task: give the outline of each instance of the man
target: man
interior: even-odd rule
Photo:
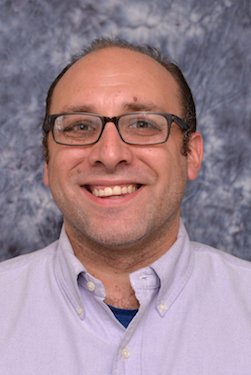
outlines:
[[[101,375],[143,374],[202,375],[251,375],[251,300],[250,296],[251,264],[201,244],[190,242],[180,218],[180,207],[187,180],[194,180],[199,173],[203,151],[201,135],[196,130],[195,108],[190,90],[178,67],[159,56],[155,50],[118,41],[96,40],[84,54],[66,67],[53,83],[48,93],[45,119],[43,124],[45,156],[44,179],[65,219],[60,239],[45,249],[2,263],[0,270],[0,373],[8,375],[76,374]]]

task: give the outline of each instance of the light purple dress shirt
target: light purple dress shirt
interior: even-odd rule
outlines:
[[[0,375],[251,375],[251,263],[236,258],[202,244],[190,242],[185,229],[181,223],[178,239],[169,251],[153,264],[130,275],[130,280],[140,304],[140,309],[127,329],[122,326],[104,302],[105,292],[102,283],[86,272],[83,266],[74,255],[68,239],[63,229],[59,240],[42,250],[1,263],[0,268]]]

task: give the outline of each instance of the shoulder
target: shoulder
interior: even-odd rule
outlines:
[[[191,248],[194,255],[194,260],[195,266],[197,273],[201,274],[203,278],[213,280],[217,283],[223,285],[227,285],[231,284],[236,286],[239,285],[240,287],[245,289],[249,287],[251,280],[251,262],[238,258],[221,250],[216,249],[207,245],[195,242],[191,242]]]
[[[51,262],[55,255],[57,249],[57,245],[58,241],[56,241],[44,248],[27,254],[20,255],[16,257],[6,260],[0,263],[0,279],[4,279],[6,277],[12,277],[12,275],[17,275],[23,272],[27,273],[30,270],[37,270],[42,267],[49,262]]]
[[[209,260],[212,262],[216,262],[218,264],[223,264],[230,267],[238,269],[245,269],[249,272],[251,272],[251,262],[237,257],[230,254],[221,250],[219,250],[208,245],[196,242],[191,242],[191,246],[192,250],[198,258],[202,259]]]

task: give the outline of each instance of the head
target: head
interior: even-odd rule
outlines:
[[[96,42],[79,58],[65,68],[50,88],[47,100],[46,114],[81,113],[108,117],[99,141],[86,145],[64,145],[56,143],[49,129],[45,135],[45,144],[47,155],[45,163],[44,181],[49,187],[56,203],[63,214],[66,231],[73,244],[77,243],[86,248],[102,249],[115,254],[125,250],[134,254],[143,249],[150,249],[154,259],[175,241],[179,224],[180,206],[187,180],[196,178],[199,171],[202,157],[202,138],[195,130],[195,110],[191,92],[180,70],[170,62],[163,61],[155,50],[144,47],[136,47],[126,43],[106,41],[102,40]],[[138,116],[142,111],[172,114],[189,124],[184,134],[177,121],[172,123],[168,140],[160,144],[128,144],[121,139],[116,125],[112,119],[133,112]],[[89,122],[84,124],[85,129],[90,127]],[[142,123],[140,118],[140,137]],[[130,129],[136,126],[129,124]]]
[[[126,40],[114,39],[101,38],[95,40],[81,53],[73,57],[69,64],[67,64],[50,85],[47,95],[44,120],[44,124],[48,114],[49,114],[54,90],[57,84],[67,71],[79,60],[88,54],[106,48],[116,47],[142,53],[150,57],[163,66],[174,78],[179,88],[181,106],[183,110],[182,118],[189,125],[189,131],[184,132],[182,149],[181,152],[185,155],[187,155],[189,148],[189,140],[191,133],[195,132],[197,127],[196,120],[196,108],[191,90],[182,72],[178,66],[166,57],[162,55],[159,50],[149,45],[139,45],[127,42]],[[48,141],[48,132],[43,129],[43,143],[44,157],[47,162],[49,157],[47,139]]]

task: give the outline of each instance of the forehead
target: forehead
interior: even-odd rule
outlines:
[[[69,103],[72,101],[94,99],[94,92],[96,100],[101,95],[113,98],[126,95],[136,97],[138,101],[147,100],[158,101],[168,99],[168,102],[173,101],[173,104],[179,105],[180,99],[178,84],[169,72],[159,63],[149,56],[139,52],[117,47],[108,47],[90,53],[74,63],[58,82],[54,90],[52,98],[52,107],[59,107],[62,105],[81,104],[79,103]]]

